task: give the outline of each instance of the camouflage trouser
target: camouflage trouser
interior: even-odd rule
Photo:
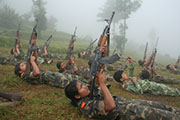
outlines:
[[[65,59],[65,57],[63,56],[61,56],[57,54],[51,53],[47,53],[49,54],[45,57],[47,57],[51,59]]]
[[[50,71],[46,71],[44,74],[43,78],[42,78],[44,83],[47,84],[54,86],[54,87],[65,88],[71,81],[76,80],[83,81],[83,78],[79,76],[65,73],[54,72]]]
[[[152,81],[159,83],[163,83],[172,84],[180,84],[180,80],[178,80],[175,78],[169,78],[165,76],[155,76]]]
[[[164,105],[158,102],[142,100],[138,100],[132,99],[132,100],[124,98],[118,97],[116,99],[116,103],[120,112],[120,119],[125,120],[179,120],[180,118],[180,109],[173,107]]]
[[[180,91],[176,88],[172,88],[166,85],[157,83],[155,82],[151,82],[148,80],[141,80],[143,81],[138,81],[139,84],[143,90],[144,93],[149,93],[157,95],[161,95],[174,96],[180,96]]]
[[[10,56],[0,55],[0,64],[7,64],[16,65],[18,61],[17,60],[14,56]]]
[[[175,74],[180,74],[180,70],[176,70],[172,72]]]

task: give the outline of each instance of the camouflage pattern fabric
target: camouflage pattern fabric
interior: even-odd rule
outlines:
[[[154,77],[152,78],[154,79],[150,80],[158,83],[162,83],[173,84],[180,84],[180,80],[179,80],[175,78],[170,78],[166,76],[159,75]]]
[[[78,107],[82,113],[91,118],[97,118],[111,120],[179,120],[180,118],[180,109],[173,107],[164,105],[158,102],[152,101],[141,100],[135,99],[128,99],[118,96],[113,96],[115,103],[117,107],[111,111],[109,112],[105,112],[104,109],[103,94],[100,92],[96,92],[96,96],[94,93],[94,99],[92,100],[89,99],[89,97],[78,101],[77,102]]]
[[[18,50],[20,51],[20,54],[19,55],[15,54],[13,55],[18,61],[21,60],[25,60],[26,58],[26,56],[22,50],[23,49]]]
[[[1,55],[0,53],[0,64],[5,64],[16,65],[18,61],[17,60],[14,56],[9,56]]]
[[[71,81],[75,80],[82,81],[86,81],[81,77],[79,76],[66,73],[62,73],[49,71],[41,71],[41,74],[39,76],[35,77],[34,77],[32,72],[25,72],[22,76],[21,78],[24,80],[25,80],[29,83],[34,84],[47,84],[55,87],[62,88],[63,88],[71,82]]]
[[[172,73],[176,74],[180,74],[180,70],[177,69],[177,70],[172,71]]]
[[[130,80],[128,81],[124,81],[121,85],[123,88],[131,92],[133,92],[139,94],[148,93],[156,95],[172,96],[180,96],[180,91],[176,88],[172,88],[166,85],[157,83],[156,82],[152,82],[148,80],[144,80],[138,79],[140,80],[136,80],[138,81],[134,83],[134,82]]]
[[[78,66],[78,71],[74,74],[76,74],[85,78],[85,79],[89,79],[90,77],[90,69],[88,67]]]
[[[129,77],[133,77],[134,75],[134,64],[133,63],[128,65],[129,71],[128,77],[129,75]]]
[[[48,53],[47,56],[42,55],[44,54],[39,54],[40,57],[44,58],[55,59],[59,59],[64,60],[65,58],[65,56],[61,56],[57,54],[52,53]]]

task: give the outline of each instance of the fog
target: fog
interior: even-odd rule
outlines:
[[[155,31],[156,37],[159,37],[158,47],[157,48],[159,53],[166,54],[170,54],[171,57],[177,58],[180,53],[180,23],[179,24],[180,19],[180,15],[179,13],[180,9],[179,4],[180,6],[180,0],[142,0],[143,2],[141,7],[134,13],[130,17],[127,21],[128,28],[127,33],[128,42],[135,42],[141,45],[145,45],[147,41],[150,41],[149,35],[151,31]],[[45,0],[47,3],[46,7],[47,9],[47,17],[52,15],[58,19],[58,24],[57,29],[65,32],[72,33],[77,25],[78,29],[77,33],[79,37],[89,35],[93,37],[94,39],[99,37],[104,27],[105,22],[97,22],[97,15],[100,11],[100,8],[102,8],[106,0]],[[7,0],[8,4],[14,8],[20,14],[26,13],[31,10],[32,4],[32,0]]]

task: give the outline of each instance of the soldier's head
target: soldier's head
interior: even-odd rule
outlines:
[[[20,62],[22,63],[17,63],[15,67],[15,71],[14,72],[17,76],[21,77],[21,74],[25,72],[26,70],[26,63],[24,62]]]
[[[113,78],[118,82],[123,82],[128,79],[128,77],[124,72],[123,74],[123,70],[118,70],[118,71],[114,73]]]
[[[147,79],[151,78],[150,77],[150,75],[148,71],[144,69],[144,71],[143,69],[140,73],[140,77],[142,80]]]
[[[62,62],[58,62],[56,65],[59,70],[63,70],[65,68],[65,64]]]
[[[70,98],[72,102],[74,102],[80,99],[87,97],[90,93],[90,91],[88,87],[86,87],[88,86],[76,80],[71,82],[65,87],[65,93],[67,98],[68,96],[69,100]]]
[[[15,54],[15,49],[13,47],[10,52],[12,56],[13,55]]]
[[[170,67],[170,65],[169,63],[166,67],[166,69],[168,69],[169,71]]]
[[[139,60],[139,62],[138,60],[139,66],[143,66],[144,65],[144,61],[143,60]]]

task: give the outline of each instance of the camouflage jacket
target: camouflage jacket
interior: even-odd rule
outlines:
[[[70,74],[66,73],[62,73],[49,71],[41,71],[40,75],[39,75],[36,77],[33,76],[33,72],[26,72],[22,73],[21,77],[22,79],[27,81],[28,83],[35,84],[46,84],[51,85],[55,87],[63,88],[67,85],[72,81],[75,80],[82,81],[84,82],[85,80],[80,76]]]
[[[81,112],[90,118],[97,118],[101,119],[114,120],[118,117],[119,113],[117,108],[116,110],[116,108],[112,110],[109,112],[105,112],[104,107],[104,98],[102,92],[99,90],[95,89],[94,94],[93,100],[92,100],[88,97],[84,99],[82,99],[78,101],[77,102],[78,107]]]
[[[22,50],[20,48],[20,54],[19,55],[15,54],[13,56],[18,60],[22,60],[26,59],[26,56]]]
[[[1,55],[0,53],[0,64],[7,64],[16,65],[18,61],[17,60],[14,56],[9,56]]]

